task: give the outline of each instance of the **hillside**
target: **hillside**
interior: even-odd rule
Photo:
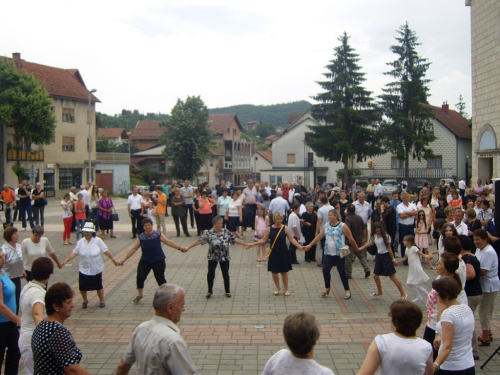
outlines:
[[[210,114],[221,114],[236,113],[243,127],[249,121],[257,120],[263,123],[269,123],[278,126],[288,127],[287,120],[290,113],[303,113],[309,109],[311,105],[308,101],[297,101],[297,102],[269,105],[252,105],[248,104],[210,109]],[[111,128],[123,127],[127,131],[131,131],[139,120],[154,120],[158,121],[168,119],[169,115],[160,113],[151,113],[143,114],[136,110],[126,110],[124,108],[120,114],[110,115],[98,112],[98,127]]]
[[[219,114],[236,113],[243,127],[248,121],[258,120],[264,123],[270,123],[276,126],[281,126],[285,127],[288,126],[287,121],[289,113],[303,113],[309,109],[311,105],[308,101],[298,101],[297,102],[269,105],[252,105],[248,104],[210,109],[210,114]]]

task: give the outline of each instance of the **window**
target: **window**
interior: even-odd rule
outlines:
[[[430,168],[442,168],[442,156],[434,156],[434,158],[427,159],[427,167]]]
[[[392,156],[391,159],[391,168],[394,169],[399,169],[403,168],[404,162],[403,164],[403,160],[396,157],[397,156]]]
[[[62,121],[65,122],[69,122],[73,123],[75,122],[74,109],[67,108],[63,108],[62,111]]]
[[[75,138],[73,137],[63,137],[62,147],[62,151],[75,151]]]
[[[64,190],[70,189],[73,186],[80,186],[82,179],[82,169],[59,169],[59,189]]]
[[[287,154],[287,164],[295,164],[295,154]]]
[[[309,152],[308,155],[308,159],[307,166],[309,167],[313,167],[314,165],[314,156],[312,152]]]

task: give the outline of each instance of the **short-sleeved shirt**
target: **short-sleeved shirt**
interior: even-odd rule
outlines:
[[[64,200],[60,202],[61,205],[64,210],[63,211],[63,219],[66,218],[72,217],[73,215],[72,211],[71,210],[72,205],[71,201],[66,201]]]
[[[79,364],[82,358],[82,353],[75,343],[68,329],[58,322],[54,321],[44,321],[38,324],[33,333],[32,340],[32,346],[34,362],[34,373],[42,375],[64,375],[64,368],[75,364]]]
[[[16,286],[9,277],[7,273],[3,269],[3,274],[4,275],[0,274],[0,280],[2,284],[3,299],[3,303],[15,314],[16,308]],[[4,323],[11,321],[0,314],[0,323]]]
[[[416,210],[417,209],[415,204],[413,203],[408,203],[408,207],[403,203],[397,206],[397,212],[399,216],[403,213],[411,212]],[[406,225],[414,225],[415,217],[402,218],[401,215],[399,219],[399,224]]]
[[[106,245],[101,239],[96,237],[92,237],[89,242],[85,237],[78,241],[73,252],[74,253],[80,256],[79,270],[82,274],[91,276],[96,275],[103,272],[104,268],[104,264],[101,257],[101,253],[105,253],[109,249]]]
[[[276,197],[276,198],[272,200],[269,206],[269,210],[274,214],[275,212],[279,212],[284,215],[289,208],[289,205],[287,200],[283,199],[283,197]]]
[[[13,190],[11,189],[7,189],[9,190],[3,190],[1,194],[0,193],[0,198],[3,199],[4,203],[12,203],[15,199],[15,194]]]
[[[332,256],[339,256],[339,249],[345,245],[345,238],[344,234],[342,230],[345,223],[340,222],[335,226],[331,226],[330,222],[327,222],[325,229],[325,236],[326,242],[325,240],[324,254]]]
[[[365,201],[363,205],[358,200],[353,203],[355,207],[355,213],[360,216],[363,220],[364,224],[367,224],[368,220],[371,216],[372,212],[371,205],[367,202]]]
[[[228,229],[222,228],[220,232],[216,232],[214,228],[204,232],[204,234],[197,240],[202,244],[209,243],[209,248],[207,258],[209,261],[213,261],[222,262],[230,260],[229,245],[236,243],[236,238]]]
[[[491,245],[487,245],[481,250],[477,249],[475,254],[480,263],[481,269],[488,271],[485,276],[480,277],[481,286],[483,293],[487,293],[496,292],[500,289],[500,282],[498,276],[498,257],[495,251]]]
[[[475,366],[473,356],[471,339],[474,329],[474,315],[469,306],[464,303],[459,305],[453,305],[449,307],[442,312],[440,321],[436,324],[436,331],[442,336],[442,323],[447,322],[453,324],[453,338],[452,349],[447,358],[440,367],[444,370],[453,371],[464,370]],[[444,345],[442,341],[439,351],[440,353]]]
[[[130,205],[130,210],[140,210],[142,206],[141,205],[142,200],[142,196],[138,194],[135,197],[132,193],[127,199],[127,204]]]
[[[228,209],[228,216],[231,217],[238,217],[240,216],[239,207],[242,207],[242,204],[240,200],[231,200],[231,201],[228,206],[227,211]]]
[[[354,239],[356,242],[358,246],[362,246],[363,242],[363,231],[365,228],[362,218],[358,215],[354,214],[355,215],[347,215],[345,219],[345,223],[349,228],[350,229]]]
[[[45,300],[44,300],[46,292],[45,287],[41,284],[35,281],[31,281],[23,287],[20,297],[20,307],[19,309],[21,317],[21,328],[19,340],[19,347],[31,347],[31,340],[33,331],[36,327],[32,312],[33,311],[33,307],[36,303],[40,303],[45,307]]]
[[[41,237],[39,242],[35,243],[29,238],[22,241],[21,247],[22,255],[24,263],[24,268],[27,270],[31,270],[32,264],[34,260],[45,255],[54,253],[53,249],[50,242],[47,237]]]
[[[156,207],[156,213],[159,214],[164,214],[166,213],[167,195],[162,192],[161,191],[158,195],[157,200],[161,202],[163,202],[163,204],[158,203]]]
[[[321,219],[322,219],[322,229],[329,221],[328,216],[328,212],[333,209],[334,209],[334,207],[328,204],[326,204],[319,208],[317,212],[318,220]]]
[[[141,324],[136,328],[122,360],[127,364],[131,365],[137,362],[137,367],[136,374],[140,375],[161,374],[167,375],[186,374],[194,374],[197,370],[189,354],[187,345],[180,334],[179,328],[171,321],[165,318],[155,315],[152,319]]]
[[[218,207],[219,205],[219,214],[221,217],[225,217],[224,216],[232,199],[228,196],[227,195],[224,199],[224,196],[219,196],[217,202]],[[239,216],[239,212],[238,215],[236,216]]]
[[[1,248],[5,255],[5,264],[3,268],[7,275],[12,279],[23,276],[24,268],[23,260],[22,256],[21,245],[17,242],[14,248],[9,243],[5,242]]]
[[[181,194],[184,198],[184,204],[193,204],[193,188],[189,186],[187,188],[185,187],[180,188],[180,192]],[[188,196],[191,195],[191,197],[187,198],[185,197]]]
[[[152,264],[157,262],[162,261],[166,258],[161,245],[161,232],[157,231],[153,231],[153,234],[148,235],[144,232],[139,235],[138,238],[140,242],[142,251],[141,261]]]
[[[269,359],[264,368],[262,375],[280,375],[303,374],[326,375],[334,375],[332,370],[319,364],[314,359],[305,359],[294,357],[289,350],[283,349],[276,353]]]
[[[257,200],[258,193],[256,188],[254,187],[251,189],[247,187],[242,191],[242,195],[244,195],[245,196],[245,200],[247,204],[254,204]]]
[[[31,205],[31,197],[29,196],[22,198],[19,199],[18,205],[21,206],[27,206]],[[27,194],[32,191],[29,188],[25,187],[18,189],[18,195],[27,195]]]
[[[465,287],[465,292],[467,296],[476,296],[482,294],[482,290],[480,282],[480,269],[481,271],[480,263],[476,256],[472,254],[467,253],[462,255],[462,259],[466,265],[469,264],[474,268],[475,273],[475,277],[469,280],[466,280]]]

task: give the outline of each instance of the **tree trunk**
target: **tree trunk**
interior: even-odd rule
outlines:
[[[405,145],[405,160],[404,173],[404,177],[407,182],[409,178],[409,149],[408,145]]]
[[[344,182],[348,183],[348,159],[345,155],[343,158],[344,168],[344,174],[342,184],[339,184],[339,186],[342,186]]]

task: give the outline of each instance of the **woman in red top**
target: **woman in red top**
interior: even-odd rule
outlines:
[[[199,199],[199,209],[194,208],[199,214],[199,228],[200,232],[211,229],[213,227],[212,220],[212,208],[216,202],[212,198],[208,198],[208,194],[206,190],[203,190]]]
[[[76,222],[77,238],[77,242],[79,239],[81,235],[83,238],[83,234],[82,230],[85,224],[86,220],[86,204],[83,200],[83,195],[79,192],[77,201],[75,204],[75,218]]]
[[[462,206],[462,200],[460,197],[458,192],[456,191],[454,191],[450,194],[452,195],[452,199],[450,202],[450,206],[454,208],[461,208]]]

